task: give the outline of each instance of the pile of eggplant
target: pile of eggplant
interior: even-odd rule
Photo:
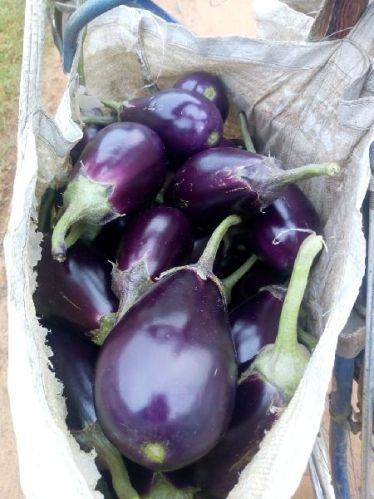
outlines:
[[[49,330],[47,341],[53,352],[51,360],[56,377],[63,382],[67,408],[67,425],[84,450],[96,450],[98,467],[102,474],[98,487],[107,498],[225,498],[238,480],[240,473],[259,449],[261,441],[291,399],[301,379],[316,340],[311,331],[305,332],[305,311],[301,308],[311,266],[323,247],[321,223],[312,204],[294,182],[320,175],[334,175],[340,171],[337,163],[315,164],[286,170],[278,159],[255,152],[244,113],[238,113],[243,138],[227,140],[222,133],[230,105],[223,85],[217,75],[201,72],[186,75],[171,87],[149,96],[118,103],[103,100],[103,107],[86,113],[83,137],[70,154],[73,166],[67,185],[51,185],[41,202],[39,228],[44,234],[41,259],[37,266],[37,287],[33,298],[40,323]]]

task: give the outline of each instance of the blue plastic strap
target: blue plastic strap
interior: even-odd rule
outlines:
[[[148,10],[162,18],[168,22],[176,23],[177,21],[166,12],[150,0],[87,0],[83,5],[79,7],[69,19],[64,30],[63,39],[63,60],[64,70],[66,73],[70,72],[76,50],[78,37],[81,30],[91,21],[102,14],[112,9],[121,5]]]

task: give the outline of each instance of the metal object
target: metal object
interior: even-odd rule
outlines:
[[[334,374],[334,379],[335,385],[330,395],[330,453],[332,476],[335,493],[337,499],[350,499],[350,486],[349,481],[347,452],[349,431],[349,420],[352,411],[351,404],[352,390],[354,370],[354,359],[350,358],[347,359],[336,355],[335,359]]]
[[[374,141],[371,145],[369,155],[370,160],[371,176],[369,187],[369,234],[367,264],[367,285],[366,318],[366,337],[363,382],[362,415],[362,454],[361,497],[365,498],[369,498],[371,493],[371,475],[372,453],[373,410],[374,382],[373,370],[374,368],[374,295],[373,291],[374,279]]]

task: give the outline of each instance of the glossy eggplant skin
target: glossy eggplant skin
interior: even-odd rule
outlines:
[[[166,171],[165,152],[163,143],[157,134],[148,127],[137,123],[116,123],[106,127],[97,134],[94,140],[90,142],[84,150],[79,161],[73,170],[73,178],[78,172],[97,183],[108,186],[108,200],[115,212],[120,215],[132,213],[151,200],[161,188],[165,179]]]
[[[119,270],[129,270],[143,258],[146,264],[148,273],[151,279],[158,277],[162,272],[175,266],[183,264],[192,251],[193,241],[189,222],[180,210],[170,207],[161,206],[151,208],[141,213],[130,223],[121,240],[117,260]]]
[[[195,226],[213,226],[230,213],[236,213],[247,218],[272,202],[280,194],[280,189],[269,185],[269,179],[280,167],[280,163],[275,160],[251,152],[229,147],[217,147],[200,153],[187,160],[177,173],[169,188],[170,192],[169,196],[175,206],[181,209]]]
[[[221,292],[215,281],[211,277],[202,278],[195,269],[187,267],[173,272],[160,279],[145,293],[116,325],[102,348],[97,366],[95,378],[95,405],[100,423],[106,435],[126,457],[153,470],[168,471],[181,468],[203,456],[215,445],[228,426],[234,403],[237,375],[237,369],[225,302]]]
[[[229,109],[229,102],[223,85],[219,77],[211,73],[204,71],[199,71],[187,74],[181,78],[174,84],[174,88],[179,88],[195,92],[201,94],[205,97],[213,102],[220,111],[223,121],[225,121],[228,115]]]
[[[218,498],[225,499],[238,480],[240,473],[259,449],[259,445],[278,417],[279,410],[284,404],[282,395],[273,385],[267,382],[256,374],[250,374],[241,380],[237,389],[234,413],[229,428],[216,447],[193,467],[195,483],[205,491]]]
[[[83,430],[86,424],[93,424],[97,419],[94,404],[93,382],[94,378],[94,370],[99,351],[99,348],[91,342],[82,337],[70,326],[59,324],[55,322],[43,323],[50,331],[47,336],[47,344],[52,348],[53,354],[51,361],[56,377],[64,384],[63,394],[66,399],[67,411],[67,417],[66,421],[70,430],[75,431]]]
[[[232,290],[230,306],[235,307],[257,294],[260,289],[266,286],[275,285],[280,285],[284,284],[286,279],[284,274],[278,272],[261,260],[257,260],[253,266],[238,282],[233,288]]]
[[[248,241],[254,252],[275,269],[285,274],[290,274],[298,251],[303,241],[313,231],[318,234],[322,233],[321,222],[319,217],[310,201],[297,185],[293,184],[286,187],[278,199],[255,216],[248,225]]]
[[[45,237],[42,246],[42,256],[36,267],[37,275],[37,287],[33,297],[37,315],[42,319],[66,321],[82,333],[87,333],[100,327],[100,320],[104,315],[116,312],[118,305],[118,301],[111,290],[111,265],[102,255],[84,243],[79,242],[68,250],[68,257],[65,262],[59,263],[52,258],[50,250],[50,237]]]
[[[247,367],[257,354],[262,347],[268,344],[274,343],[277,335],[280,317],[286,289],[278,286],[270,286],[263,289],[253,297],[247,300],[230,312],[230,320],[232,331],[232,335],[235,347],[238,365],[240,370]]]
[[[198,152],[217,145],[221,141],[223,127],[221,115],[215,105],[203,96],[183,89],[169,89],[158,92],[152,96],[133,99],[124,103],[118,117],[123,121],[134,121],[148,126],[158,133],[165,145],[169,158],[178,160],[185,159]]]

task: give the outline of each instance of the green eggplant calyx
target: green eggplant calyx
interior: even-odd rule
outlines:
[[[107,222],[112,219],[116,218],[121,215],[115,213],[109,202],[108,197],[111,190],[111,186],[104,186],[90,179],[82,174],[78,174],[69,184],[63,196],[63,211],[53,231],[52,238],[52,255],[57,261],[62,262],[66,259],[66,251],[67,247],[66,240],[67,233],[71,227],[79,222],[90,224],[102,225],[103,221]]]

